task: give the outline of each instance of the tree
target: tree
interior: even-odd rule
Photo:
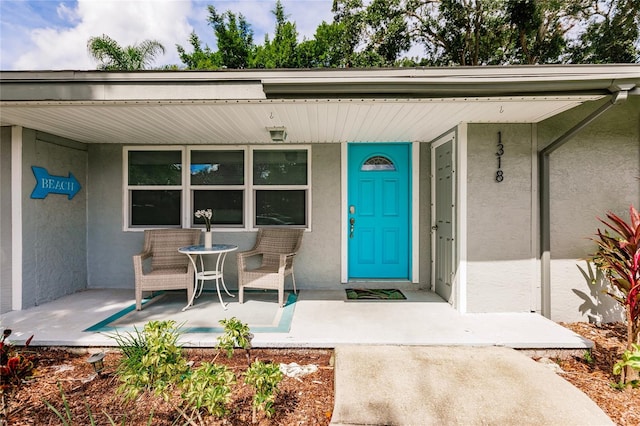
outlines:
[[[153,40],[145,40],[139,44],[122,47],[114,40],[106,35],[95,37],[91,37],[87,44],[89,54],[95,59],[100,62],[99,69],[106,70],[123,70],[130,71],[147,69],[159,53],[165,53],[165,47],[157,41]]]
[[[426,55],[426,62],[431,65],[485,65],[498,64],[504,61],[505,46],[507,38],[507,26],[504,12],[501,8],[505,2],[494,0],[443,0],[439,2],[413,0],[408,2],[406,13],[414,20],[411,29],[414,40],[424,45]]]
[[[192,70],[208,70],[220,68],[222,65],[222,60],[218,52],[212,52],[208,46],[203,49],[202,50],[201,41],[194,31],[190,36],[189,41],[193,49],[193,53],[187,53],[183,47],[179,45],[176,45],[180,59],[186,66],[187,69]]]
[[[334,0],[332,9],[334,13],[334,23],[341,26],[342,34],[339,51],[343,54],[343,66],[349,67],[394,66],[401,53],[412,47],[404,5],[405,0],[373,0],[366,7],[362,0]]]
[[[217,41],[217,52],[220,56],[221,66],[233,69],[240,69],[247,68],[254,49],[253,38],[253,32],[242,14],[237,16],[229,10],[222,14],[218,14],[214,6],[210,5],[208,7],[209,15],[208,22],[213,27]]]
[[[636,0],[607,0],[609,1],[594,2],[593,9],[588,24],[578,40],[571,48],[569,61],[575,63],[631,63],[640,61],[640,3]]]
[[[367,8],[364,20],[366,27],[368,41],[365,50],[376,53],[379,57],[383,59],[385,66],[394,66],[401,53],[409,50],[411,46],[411,41],[408,29],[408,25],[403,7],[402,0],[374,0]]]
[[[507,16],[509,24],[515,37],[511,41],[511,45],[509,63],[537,64],[544,63],[559,63],[567,49],[567,33],[579,25],[588,12],[589,0],[514,0],[507,3]]]
[[[344,44],[342,43],[344,32],[344,26],[340,23],[330,23],[322,22],[317,28],[313,39],[309,40],[305,40],[299,44],[297,49],[298,55],[299,66],[303,68],[334,68],[344,66],[343,58],[347,57],[343,50]]]
[[[281,2],[277,0],[275,9],[271,11],[276,19],[275,35],[272,43],[266,34],[264,45],[257,47],[253,61],[251,63],[251,68],[297,68],[299,65],[297,47],[297,32],[295,23],[288,21]]]

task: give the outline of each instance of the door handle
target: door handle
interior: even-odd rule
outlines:
[[[351,217],[349,221],[350,223],[350,238],[353,238],[355,225],[355,218]]]
[[[431,228],[431,230],[436,231],[438,230],[438,225],[436,224],[437,225],[433,225]]]

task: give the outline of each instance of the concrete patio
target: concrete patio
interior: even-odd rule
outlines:
[[[535,313],[497,313],[461,315],[433,292],[403,290],[408,299],[404,301],[348,301],[343,290],[303,290],[299,292],[289,331],[277,333],[256,333],[252,343],[256,347],[287,347],[334,348],[339,345],[474,346],[499,346],[537,351],[561,350],[581,353],[593,344],[567,329]],[[131,305],[134,301],[133,290],[86,290],[27,310],[10,312],[0,316],[0,327],[13,329],[12,339],[18,344],[34,334],[33,345],[44,346],[74,346],[79,347],[114,346],[113,340],[107,334],[83,330]],[[211,333],[188,333],[183,336],[184,346],[210,347],[216,344],[216,335]],[[239,305],[236,300],[229,300],[226,316],[232,317],[249,304]]]

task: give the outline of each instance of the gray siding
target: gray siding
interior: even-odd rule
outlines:
[[[556,151],[550,157],[551,229],[551,305],[552,319],[560,321],[586,320],[585,313],[602,314],[605,320],[616,320],[621,318],[620,310],[608,296],[600,294],[602,285],[588,285],[577,266],[586,267],[582,259],[595,250],[595,244],[589,240],[601,225],[596,217],[603,217],[609,209],[628,220],[628,208],[632,204],[638,208],[640,203],[640,96],[631,96],[626,103],[615,106]],[[540,146],[545,146],[589,114],[595,107],[587,105],[545,121],[538,126]]]
[[[478,124],[468,126],[467,169],[467,260],[467,307],[469,312],[521,312],[530,311],[534,302],[532,287],[536,285],[537,269],[531,231],[532,221],[536,220],[536,213],[532,207],[531,193],[532,189],[532,126],[528,124]],[[499,130],[501,134],[505,152],[502,158],[503,182],[496,182],[497,159],[496,155]]]
[[[134,288],[132,256],[142,248],[143,236],[141,232],[123,232],[122,205],[122,145],[95,144],[89,146],[89,161],[91,165],[90,182],[89,217],[88,270],[90,288]],[[340,284],[340,144],[324,144],[312,146],[312,230],[304,235],[301,251],[296,261],[296,280],[299,288],[330,288]],[[214,232],[214,242],[236,244],[242,250],[251,248],[255,240],[255,232]],[[226,259],[225,280],[230,288],[235,288],[237,284],[237,274],[235,253],[231,253]]]
[[[23,133],[22,209],[23,255],[23,308],[35,306],[81,290],[86,289],[87,275],[86,241],[87,237],[87,154],[85,145],[36,131],[25,129]],[[31,199],[30,196],[36,184],[31,166],[44,167],[51,175],[67,177],[70,171],[77,178],[82,188],[71,201],[66,195],[50,194],[44,199]]]

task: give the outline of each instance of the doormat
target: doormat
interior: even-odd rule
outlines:
[[[186,297],[186,291],[164,291],[158,292],[151,297],[143,300],[143,308],[140,312],[135,310],[135,303],[84,330],[86,332],[132,332],[136,329],[141,330],[148,321],[157,320],[173,320],[181,326],[181,333],[224,333],[224,328],[220,325],[219,320],[235,317],[243,323],[248,325],[252,333],[285,333],[289,332],[297,298],[293,292],[285,292],[285,307],[279,308],[277,301],[277,292],[271,291],[245,291],[244,304],[238,304],[238,292],[231,292],[235,297],[231,298],[223,293],[223,299],[227,305],[226,311],[221,307],[216,290],[205,290],[186,311],[182,311],[187,302]]]
[[[406,296],[398,289],[346,289],[347,300],[406,300]]]

